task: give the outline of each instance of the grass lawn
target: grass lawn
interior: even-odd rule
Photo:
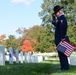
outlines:
[[[56,70],[59,68],[59,62],[55,60],[47,60],[49,61],[44,61],[40,63],[29,63],[19,64],[15,64],[15,63],[11,65],[9,65],[6,61],[6,65],[4,66],[0,66],[0,75],[76,75],[76,66],[70,66],[71,69],[68,71],[64,71],[60,72]]]

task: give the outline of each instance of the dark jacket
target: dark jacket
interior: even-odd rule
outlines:
[[[64,15],[62,15],[56,19],[58,20],[56,21],[54,21],[52,22],[55,27],[55,44],[58,45],[61,40],[65,38],[66,38],[67,41],[69,41],[69,39],[70,38],[66,37],[67,33],[67,21]]]

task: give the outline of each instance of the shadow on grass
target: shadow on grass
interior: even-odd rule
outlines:
[[[59,62],[57,61],[47,60],[49,61],[44,61],[40,63],[29,63],[19,64],[15,64],[15,63],[11,65],[10,66],[7,62],[5,66],[0,66],[0,75],[53,75],[51,74],[57,75],[53,73],[58,73],[58,75],[59,75],[59,72],[57,70],[59,67]],[[71,69],[68,71],[63,71],[64,74],[64,72],[67,73],[76,73],[76,67],[75,66],[71,66]],[[60,73],[60,75],[61,75],[61,74]],[[66,73],[66,75],[67,75],[67,74]]]

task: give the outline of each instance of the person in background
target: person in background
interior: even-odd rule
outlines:
[[[64,15],[64,13],[62,9],[64,7],[60,7],[59,5],[54,6],[54,10],[53,8],[54,12],[53,14],[52,17],[53,15],[53,19],[52,23],[55,27],[55,42],[56,46],[61,42],[59,41],[63,41],[65,39],[69,42],[70,42],[69,39],[69,37],[67,35],[67,21]],[[65,70],[69,70],[70,69],[67,56],[66,56],[62,53],[59,51],[58,50],[58,54],[60,62],[60,66],[61,66],[59,70],[62,70],[60,71]],[[56,15],[57,19],[55,17]]]

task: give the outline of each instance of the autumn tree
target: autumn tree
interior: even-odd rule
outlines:
[[[3,39],[7,37],[5,36],[7,35],[4,34],[0,35],[0,40],[4,40]]]
[[[5,36],[7,35],[3,34],[1,35],[0,36],[0,45],[1,45],[5,46],[6,42],[6,40],[3,40],[7,37]]]
[[[28,29],[24,28],[20,28],[16,31],[23,36],[20,38],[19,39],[20,47],[24,40],[25,41],[26,39],[30,39],[28,40],[32,39],[36,39],[38,41],[38,45],[35,47],[36,51],[46,52],[54,50],[53,51],[55,50],[54,39],[54,27],[51,22],[52,22],[52,19],[53,7],[58,4],[58,5],[63,6],[64,6],[64,9],[63,10],[67,19],[68,23],[68,34],[70,38],[72,43],[75,44],[76,44],[75,42],[76,38],[76,25],[74,24],[76,24],[74,20],[76,19],[74,19],[76,15],[75,10],[76,12],[76,5],[75,7],[76,1],[76,0],[43,0],[43,2],[41,6],[42,10],[42,11],[39,12],[39,15],[42,20],[42,22],[40,26],[38,25],[36,25]]]
[[[33,40],[25,40],[23,43],[22,47],[22,51],[27,52],[34,52],[35,51],[35,47],[37,44],[37,40],[35,39],[31,39]]]
[[[52,33],[51,28],[52,28],[49,24],[47,28],[46,28],[42,26],[36,25],[34,26],[29,29],[25,29],[23,32],[23,36],[22,37],[23,41],[24,41],[28,39],[30,40],[31,44],[35,50],[36,51],[44,52],[51,51],[55,50],[55,46],[53,42],[54,40],[53,41],[54,36],[53,38],[53,31]],[[33,42],[32,43],[32,41],[33,41]]]

